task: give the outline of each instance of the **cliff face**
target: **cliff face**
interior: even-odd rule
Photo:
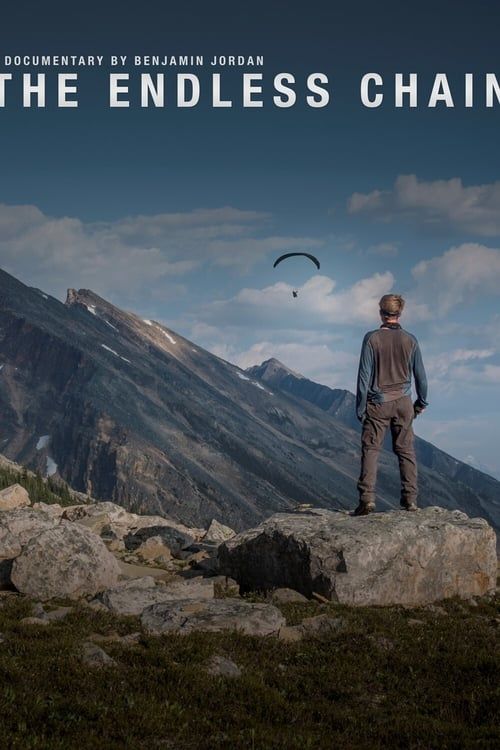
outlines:
[[[191,525],[205,525],[215,516],[237,529],[248,527],[276,510],[286,510],[301,502],[333,508],[354,506],[359,456],[359,434],[339,417],[349,402],[345,395],[336,402],[338,412],[326,411],[208,353],[162,325],[120,310],[88,290],[69,290],[66,305],[25,285],[0,271],[0,452],[45,474],[60,474],[72,487],[100,499],[110,499],[138,512],[166,513]],[[440,504],[492,519],[496,510],[483,486],[482,474],[467,467],[456,481],[439,469],[423,467],[422,482],[426,504]],[[380,508],[398,505],[399,479],[393,456],[383,454],[380,467]]]

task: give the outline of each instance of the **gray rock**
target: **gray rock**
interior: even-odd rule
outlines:
[[[203,542],[219,544],[235,536],[236,532],[229,527],[222,524],[215,519],[213,519],[210,524],[206,533],[203,538]]]
[[[18,591],[45,601],[52,598],[66,597],[75,598],[96,593],[117,583],[120,570],[116,559],[106,548],[101,539],[83,527],[63,520],[60,525],[43,531],[27,544],[12,565],[11,579]]]
[[[188,580],[180,579],[164,585],[157,585],[154,578],[143,578],[125,582],[111,589],[104,591],[98,598],[112,613],[119,615],[139,615],[148,607],[157,603],[193,599],[211,599],[214,595],[214,586],[210,581],[199,578]]]
[[[0,491],[0,511],[29,506],[31,503],[29,495],[25,488],[18,484],[14,484]]]
[[[215,655],[209,660],[207,667],[207,671],[210,675],[228,678],[239,678],[242,673],[240,667],[231,660],[223,656]]]
[[[40,510],[44,512],[51,517],[56,520],[61,518],[64,512],[64,507],[57,503],[51,503],[37,502],[32,505],[33,509]]]
[[[46,615],[46,613],[43,606],[41,602],[33,602],[31,612],[32,616],[44,619]]]
[[[22,548],[18,538],[6,527],[0,526],[0,559],[13,559],[20,553]]]
[[[299,641],[305,638],[324,638],[342,630],[346,627],[347,621],[341,617],[332,617],[326,614],[316,616],[304,619],[300,624],[293,626],[286,626],[280,629],[279,638],[287,642],[292,642]]]
[[[136,550],[142,546],[149,538],[154,537],[161,539],[162,543],[167,547],[174,556],[179,553],[185,548],[190,546],[194,541],[193,537],[171,526],[150,526],[139,529],[133,533],[128,534],[124,539],[125,545],[128,550]]]
[[[276,604],[301,603],[310,601],[304,595],[299,592],[289,588],[277,588],[272,592],[271,597],[271,601]]]
[[[209,600],[187,600],[175,602],[168,602],[151,606],[142,613],[141,621],[145,629],[152,634],[160,634],[173,631],[182,634],[186,634],[195,631],[212,631],[237,630],[245,634],[264,636],[275,634],[285,625],[285,619],[277,608],[268,604],[254,604],[235,599],[226,598]]]
[[[430,507],[411,514],[399,510],[359,517],[318,509],[302,514],[278,513],[255,528],[237,535],[219,547],[220,571],[234,578],[240,583],[243,592],[251,590],[269,590],[279,587],[290,587],[310,598],[315,591],[328,599],[351,605],[425,604],[457,595],[464,598],[491,592],[496,584],[496,566],[495,533],[484,519],[468,519],[464,513]]]
[[[0,535],[4,531],[8,531],[17,541],[22,548],[34,537],[40,535],[44,530],[55,528],[59,522],[43,511],[26,507],[7,510],[0,513]]]
[[[42,511],[26,507],[21,507],[0,512],[0,589],[12,587],[11,575],[14,559],[20,555],[23,547],[33,537],[45,530],[54,527],[58,522]]]
[[[59,621],[66,618],[70,613],[74,611],[74,607],[59,607],[45,613],[45,618],[51,622],[55,621]]]
[[[326,614],[322,614],[316,616],[304,619],[301,624],[301,627],[305,637],[317,636],[320,637],[329,635],[335,632],[345,629],[348,623],[346,619],[342,617],[332,617]]]
[[[235,598],[239,597],[239,584],[232,579],[225,576],[216,576],[209,579],[214,588],[214,596]]]
[[[28,616],[21,619],[19,622],[20,625],[37,626],[46,626],[50,624],[50,621],[43,617],[32,616]]]
[[[146,561],[154,561],[160,564],[165,564],[169,562],[172,556],[171,550],[164,540],[161,536],[151,536],[138,547],[135,551],[136,556],[141,560]]]
[[[82,649],[82,660],[85,665],[98,668],[116,666],[117,664],[115,660],[111,657],[101,648],[97,644],[89,642],[84,642]]]
[[[108,524],[119,538],[122,538],[131,532],[151,526],[166,526],[177,529],[181,532],[198,539],[206,533],[204,529],[192,529],[172,519],[152,515],[143,516],[127,511],[124,507],[108,501],[103,501],[69,506],[64,509],[63,516],[66,520],[75,521],[105,515],[107,516]]]

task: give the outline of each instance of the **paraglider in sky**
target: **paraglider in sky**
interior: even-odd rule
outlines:
[[[289,258],[297,256],[302,256],[307,258],[314,263],[318,270],[320,269],[320,262],[316,257],[311,254],[303,252],[292,252],[281,255],[273,264],[273,268],[275,268],[283,261]],[[293,289],[292,294],[293,298],[297,298],[299,293],[298,289]]]
[[[309,258],[316,266],[319,271],[320,267],[320,262],[316,257],[311,254],[302,252],[293,252],[284,254],[277,259],[273,265],[274,269],[283,261],[291,257],[299,256],[303,256]]]

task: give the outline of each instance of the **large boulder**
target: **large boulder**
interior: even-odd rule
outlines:
[[[52,519],[49,515],[39,510],[34,510],[30,507],[18,507],[11,510],[3,510],[0,514],[0,589],[12,587],[11,576],[12,568],[14,559],[21,553],[22,549],[32,538],[48,529],[54,528],[57,522]]]
[[[149,607],[142,612],[141,621],[145,629],[149,632],[157,635],[168,632],[177,632],[181,634],[185,634],[195,631],[210,631],[237,630],[245,634],[265,636],[275,634],[285,625],[286,620],[277,608],[269,604],[256,604],[244,602],[239,599],[225,598],[227,599],[195,600],[187,600],[167,602]]]
[[[495,532],[484,519],[470,519],[461,511],[450,511],[437,507],[429,507],[414,513],[394,511],[354,517],[342,512],[312,509],[305,513],[277,513],[257,527],[236,535],[219,548],[221,572],[237,580],[243,592],[251,590],[269,590],[279,587],[293,588],[308,597],[316,593],[331,600],[351,605],[425,604],[457,595],[464,598],[485,594],[495,590],[497,564]]]
[[[14,484],[0,491],[0,511],[9,510],[16,508],[25,507],[29,506],[31,503],[29,495],[25,488],[18,484]]]
[[[117,561],[99,537],[77,524],[61,521],[60,525],[44,530],[32,538],[24,547],[12,564],[11,581],[20,592],[41,600],[46,600],[57,597],[65,597],[76,598],[87,595],[92,595],[117,583],[120,571]]]

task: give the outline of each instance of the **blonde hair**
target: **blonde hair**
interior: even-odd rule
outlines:
[[[380,300],[379,305],[381,314],[385,317],[399,317],[404,309],[405,301],[401,295],[395,294],[386,294]]]

